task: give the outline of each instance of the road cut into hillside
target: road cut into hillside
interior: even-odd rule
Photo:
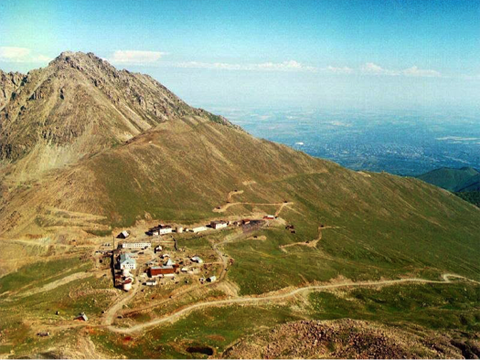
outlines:
[[[423,284],[446,284],[451,283],[451,278],[455,278],[480,284],[480,282],[468,279],[459,275],[446,273],[442,275],[442,280],[431,280],[419,278],[408,278],[392,280],[369,281],[359,282],[346,282],[333,284],[315,285],[301,287],[282,293],[271,295],[267,295],[255,297],[249,296],[234,298],[230,299],[202,302],[185,307],[178,311],[166,316],[141,324],[136,325],[129,327],[117,327],[111,325],[107,327],[110,331],[123,334],[127,334],[136,333],[161,324],[168,323],[173,323],[195,310],[199,310],[204,308],[233,305],[237,304],[254,305],[261,303],[270,302],[288,299],[300,294],[318,290],[328,290],[338,288],[365,287],[388,286],[394,285],[418,283]]]

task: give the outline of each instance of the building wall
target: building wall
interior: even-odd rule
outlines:
[[[124,262],[120,264],[120,268],[123,270],[124,269],[132,269],[132,270],[136,268],[136,264],[131,262]]]
[[[151,243],[123,243],[122,246],[122,248],[140,248],[151,247]]]

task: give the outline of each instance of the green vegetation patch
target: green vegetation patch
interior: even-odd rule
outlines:
[[[318,292],[310,293],[309,298],[313,317],[317,319],[326,320],[344,318],[349,318],[376,321],[388,324],[400,325],[411,323],[438,330],[453,330],[480,331],[480,286],[464,282],[443,284],[399,285],[385,287],[381,289],[363,288],[358,288],[342,293]]]
[[[77,257],[72,258],[48,261],[43,261],[24,266],[15,272],[8,274],[0,279],[0,295],[8,291],[15,291],[21,289],[28,289],[35,285],[35,286],[39,287],[49,282],[54,281],[77,272],[89,270],[92,266],[92,263],[88,260],[82,260]]]
[[[480,191],[468,191],[464,192],[455,192],[455,196],[456,195],[464,200],[473,204],[477,206],[478,207],[480,207]]]
[[[194,312],[173,324],[160,326],[148,332],[140,338],[133,335],[120,337],[116,334],[100,333],[91,337],[94,342],[107,352],[121,353],[130,358],[207,358],[205,354],[187,352],[188,347],[207,347],[213,350],[214,354],[219,354],[229,345],[243,336],[254,333],[260,329],[291,321],[300,319],[293,315],[288,307],[271,305],[258,307],[242,306],[214,307]]]

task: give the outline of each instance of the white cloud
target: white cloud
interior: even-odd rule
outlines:
[[[290,60],[279,63],[269,62],[254,64],[245,64],[223,63],[216,62],[216,63],[195,62],[195,61],[179,63],[174,64],[175,67],[186,68],[215,69],[226,70],[261,71],[288,71],[297,72],[301,71],[312,72],[316,72],[317,68],[310,66],[305,65],[294,60]]]
[[[372,75],[398,76],[402,75],[410,77],[439,77],[442,75],[438,71],[430,69],[420,69],[416,66],[413,66],[410,68],[402,70],[396,70],[386,69],[374,63],[369,62],[362,66],[360,70],[363,74]]]
[[[381,75],[396,76],[400,74],[398,73],[400,72],[391,70],[385,69],[378,65],[370,62],[371,63],[367,63],[361,67],[361,72],[365,74],[374,75]]]
[[[354,73],[354,71],[353,69],[346,66],[342,67],[339,67],[329,66],[325,68],[325,70],[331,73],[338,74],[350,74]]]
[[[468,141],[466,142],[480,140],[480,138],[474,137],[466,137],[450,136],[446,136],[444,137],[436,138],[436,140],[441,141]]]
[[[30,49],[26,48],[18,47],[0,47],[0,62],[23,63],[46,63],[52,59],[48,57],[43,55],[33,55]]]
[[[15,62],[19,60],[20,59],[24,59],[30,54],[30,50],[26,48],[14,47],[0,47],[0,57],[2,60]]]
[[[403,74],[407,76],[422,77],[440,77],[441,75],[438,71],[429,69],[420,69],[416,66],[413,66],[413,67],[403,70]]]
[[[113,53],[112,57],[107,60],[115,64],[128,64],[139,65],[152,64],[157,62],[162,56],[168,54],[164,52],[154,51],[147,51],[125,50],[118,50]]]

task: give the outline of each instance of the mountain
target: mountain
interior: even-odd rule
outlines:
[[[118,71],[105,61],[91,54],[65,52],[50,63],[48,67],[32,71],[23,77],[16,74],[2,75],[5,97],[10,96],[0,113],[0,135],[2,139],[0,146],[0,159],[5,163],[15,163],[19,178],[28,179],[36,176],[40,173],[51,169],[64,167],[92,154],[122,143],[143,132],[165,121],[188,115],[202,115],[204,111],[191,108],[176,96],[152,78],[146,75],[132,73],[126,70]],[[227,121],[217,116],[218,121]]]
[[[184,347],[195,346],[199,340],[222,350],[242,336],[276,324],[305,318],[326,319],[323,309],[336,318],[349,312],[336,312],[342,302],[353,302],[359,319],[381,321],[373,315],[377,307],[389,315],[389,323],[401,326],[424,326],[434,330],[461,327],[466,333],[473,331],[478,300],[473,283],[465,281],[444,290],[445,272],[480,281],[480,233],[478,229],[480,211],[451,193],[414,178],[405,178],[383,173],[356,172],[281,145],[253,137],[220,116],[189,106],[151,77],[118,70],[93,54],[63,53],[43,69],[33,70],[4,92],[11,94],[0,112],[0,237],[1,251],[0,314],[7,335],[0,345],[0,355],[15,349],[15,355],[79,357],[83,348],[91,350],[90,357],[122,355],[133,357],[187,357]],[[97,251],[121,230],[128,229],[133,239],[145,239],[148,228],[161,222],[186,227],[215,220],[261,219],[269,213],[279,217],[260,227],[233,227],[206,235],[178,234],[162,243],[175,260],[190,264],[188,255],[199,254],[206,262],[196,273],[150,288],[135,284],[142,291],[125,294],[112,288],[108,257],[99,258]],[[384,284],[385,279],[422,278],[421,283],[411,285],[410,292],[384,293],[370,287],[356,297],[338,288],[334,294],[320,292],[285,305],[235,305],[225,308],[199,310],[174,324],[135,334],[135,342],[117,334],[129,326],[139,325],[193,303],[223,299],[243,301],[315,284],[372,281]],[[403,302],[408,302],[408,312],[418,309],[422,313],[405,321],[396,315]],[[83,311],[88,312],[90,331],[71,319]],[[199,276],[218,275],[218,282],[201,287]],[[41,330],[57,329],[44,343],[36,334]],[[53,342],[66,353],[45,355]],[[137,261],[142,266],[152,259]]]
[[[27,74],[1,112],[2,180],[3,195],[0,209],[1,235],[5,237],[49,235],[55,239],[64,227],[72,227],[63,238],[86,238],[92,233],[130,226],[143,219],[157,219],[192,223],[218,217],[212,210],[224,202],[226,194],[235,189],[245,190],[239,198],[244,203],[278,204],[286,199],[295,202],[295,211],[286,212],[306,226],[296,233],[314,236],[319,222],[331,223],[343,229],[341,237],[360,252],[377,254],[387,241],[392,249],[398,246],[402,259],[426,261],[418,249],[430,247],[434,237],[437,255],[461,238],[457,252],[465,252],[465,260],[474,254],[462,248],[479,237],[476,227],[479,213],[448,193],[414,179],[397,177],[388,174],[362,173],[347,170],[334,163],[313,157],[278,144],[255,138],[222,118],[189,106],[156,81],[147,76],[118,70],[92,54],[63,53],[46,67]],[[252,209],[252,205],[238,204],[229,214],[248,214]],[[329,245],[338,250],[344,247],[337,241]],[[82,221],[74,216],[61,216],[62,212],[78,214]],[[413,242],[410,250],[404,243],[406,238]],[[341,250],[336,256],[353,256]],[[390,255],[377,255],[389,262]]]
[[[461,192],[480,191],[480,173],[477,173],[477,174],[473,176],[462,184],[462,187],[458,190],[456,191]]]
[[[444,168],[434,170],[420,176],[418,178],[426,182],[440,187],[453,192],[458,196],[467,201],[479,207],[480,207],[480,173],[478,170],[468,167],[458,169]]]
[[[459,168],[461,169],[446,168],[442,168],[434,170],[422,175],[418,176],[418,178],[426,182],[437,186],[453,192],[460,191],[475,186],[474,184],[479,182],[480,178],[480,174],[479,171],[470,167]]]

